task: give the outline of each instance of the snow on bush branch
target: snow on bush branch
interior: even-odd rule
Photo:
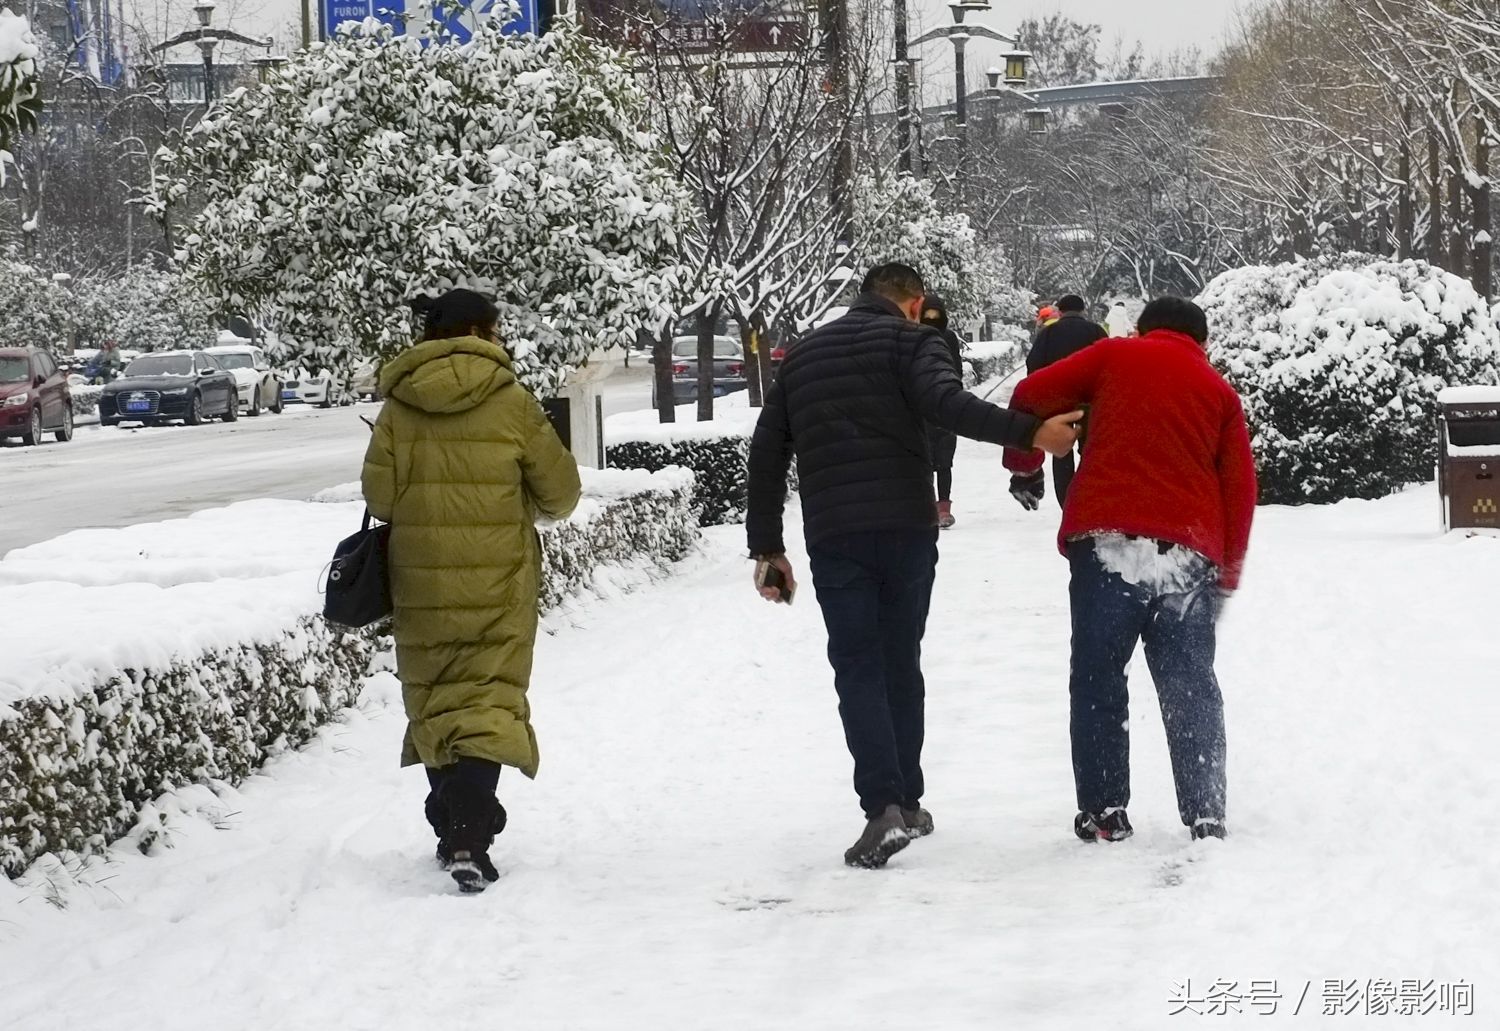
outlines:
[[[116,276],[57,277],[33,266],[0,258],[0,340],[13,345],[61,348],[70,341],[81,347],[94,347],[111,340],[126,348],[144,350],[207,346],[214,341],[214,329],[203,300],[186,289],[179,276],[138,265]]]
[[[1436,446],[1434,423],[1437,394],[1444,386],[1496,382],[1500,377],[1500,332],[1489,308],[1468,281],[1424,263],[1350,255],[1229,271],[1213,281],[1200,297],[1211,326],[1210,355],[1243,397],[1260,469],[1262,500],[1274,504],[1325,503],[1353,497],[1378,498],[1432,477]]]
[[[150,205],[159,216],[197,192],[205,203],[178,254],[185,274],[230,309],[263,314],[310,364],[347,369],[356,355],[389,354],[411,341],[409,298],[460,284],[492,294],[500,305],[502,334],[528,387],[547,395],[596,347],[631,340],[639,327],[663,322],[678,291],[681,194],[644,122],[644,105],[622,57],[590,40],[570,21],[543,38],[502,36],[497,18],[488,20],[466,44],[435,29],[399,37],[373,19],[297,58],[269,84],[233,93],[166,161]]]
[[[35,128],[41,105],[39,94],[39,49],[36,45],[27,20],[6,9],[0,9],[0,186],[5,183],[7,166],[11,159],[9,148],[14,138],[22,132]]]

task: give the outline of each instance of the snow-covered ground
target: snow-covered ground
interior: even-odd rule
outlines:
[[[1472,985],[1475,1027],[1497,1027],[1500,956],[1492,935],[1500,882],[1487,827],[1500,799],[1491,739],[1500,714],[1493,660],[1500,540],[1439,536],[1432,488],[1375,503],[1261,512],[1245,588],[1224,617],[1220,669],[1228,705],[1232,839],[1191,846],[1176,820],[1160,720],[1143,667],[1134,682],[1135,840],[1113,847],[1075,841],[1067,733],[1066,566],[1051,547],[1056,508],[1029,515],[1013,505],[997,452],[964,444],[957,471],[957,528],[946,535],[926,655],[929,684],[928,800],[939,829],[877,872],[846,870],[840,856],[860,828],[812,591],[788,611],[755,598],[738,528],[720,528],[675,579],[584,608],[540,644],[533,697],[543,757],[541,779],[501,778],[511,823],[494,851],[503,879],[480,897],[461,897],[431,862],[420,772],[395,768],[402,722],[394,680],[379,674],[358,711],[235,792],[183,791],[167,847],[145,857],[122,847],[76,882],[41,865],[19,883],[0,880],[0,1028],[194,1029],[458,1027],[732,1029],[1163,1029],[1197,1023],[1174,999],[1240,995],[1244,1017],[1197,1017],[1211,1027],[1252,1023],[1251,982],[1276,982],[1279,1017],[1295,1025],[1443,1026],[1442,1017],[1365,1016],[1360,1000],[1325,1019],[1325,993],[1375,981],[1419,981]]]

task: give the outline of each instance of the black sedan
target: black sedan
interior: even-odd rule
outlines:
[[[147,353],[131,362],[120,378],[106,386],[98,404],[101,425],[111,426],[121,422],[137,422],[152,425],[179,420],[197,426],[213,416],[230,423],[238,418],[238,393],[236,380],[212,355],[191,351]]]

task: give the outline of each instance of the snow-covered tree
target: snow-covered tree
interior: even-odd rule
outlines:
[[[137,266],[116,277],[90,277],[77,282],[73,288],[75,338],[78,346],[98,346],[109,339],[126,348],[149,351],[210,346],[216,338],[211,305],[194,293],[176,273],[158,271],[147,266]]]
[[[410,342],[412,297],[461,285],[494,295],[500,308],[502,335],[527,386],[548,395],[598,346],[631,341],[640,328],[665,322],[679,282],[680,193],[644,123],[644,106],[626,61],[567,22],[545,37],[505,37],[497,19],[486,19],[470,42],[461,44],[435,29],[397,37],[375,20],[297,57],[269,84],[229,96],[168,159],[152,203],[158,213],[198,192],[205,206],[181,238],[183,274],[229,310],[250,310],[278,329],[302,363],[348,372],[357,356],[390,353]]]
[[[1264,502],[1291,504],[1331,502],[1350,497],[1377,498],[1432,476],[1436,449],[1434,426],[1437,393],[1445,386],[1500,383],[1500,332],[1489,306],[1468,281],[1424,263],[1353,255],[1242,269],[1222,274],[1199,297],[1210,319],[1210,356],[1241,394],[1252,431]]]
[[[28,21],[7,9],[0,9],[0,185],[4,184],[7,166],[11,158],[9,148],[15,137],[35,126],[41,103],[39,95],[39,51],[31,34]]]
[[[981,248],[967,214],[944,213],[936,200],[933,182],[902,174],[878,179],[872,176],[860,176],[854,194],[854,268],[866,268],[885,262],[900,261],[919,270],[929,290],[943,296],[955,321],[973,323],[998,307],[1015,307],[1014,292],[1009,265],[1002,252],[992,247]]]
[[[56,348],[67,342],[70,336],[73,312],[73,297],[65,282],[54,279],[52,275],[27,264],[0,259],[0,341],[9,346],[32,346]]]

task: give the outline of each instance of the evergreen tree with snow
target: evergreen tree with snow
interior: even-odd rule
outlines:
[[[503,36],[503,15],[483,19],[469,42],[459,42],[438,25],[400,35],[372,19],[301,55],[268,84],[232,94],[167,159],[150,204],[159,215],[200,198],[202,210],[184,234],[178,257],[185,277],[228,310],[251,311],[275,326],[299,363],[347,371],[363,356],[389,356],[412,340],[410,299],[460,285],[493,296],[500,309],[500,331],[523,383],[546,396],[596,348],[632,341],[639,328],[664,322],[679,284],[680,194],[644,122],[644,105],[622,56],[589,39],[569,20],[543,38]]]
[[[9,148],[18,135],[35,127],[41,107],[39,92],[40,52],[32,36],[28,21],[7,9],[0,9],[0,185],[4,185],[7,167],[11,159]]]

